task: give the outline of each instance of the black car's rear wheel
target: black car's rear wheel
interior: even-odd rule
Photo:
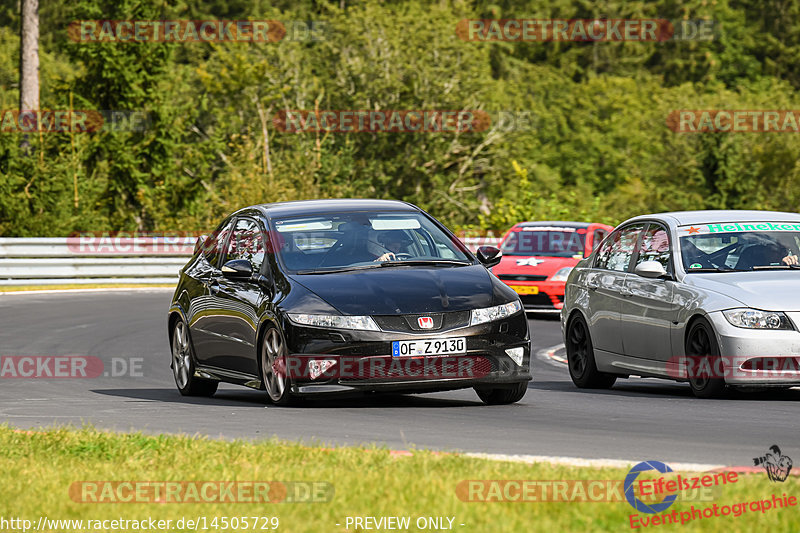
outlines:
[[[488,405],[498,405],[515,403],[523,398],[527,390],[527,381],[518,383],[510,387],[500,388],[484,388],[476,387],[475,390],[481,400]]]
[[[286,344],[282,335],[276,327],[270,326],[265,332],[262,344],[261,355],[261,362],[262,380],[270,400],[277,405],[289,405],[293,399],[290,390],[290,379],[288,375],[286,360],[287,351]]]
[[[194,377],[195,368],[192,348],[188,328],[182,319],[178,319],[174,326],[172,334],[172,357],[171,366],[177,387],[180,393],[185,396],[212,396],[217,390],[218,382]]]
[[[693,322],[686,337],[686,355],[693,359],[694,364],[690,366],[692,370],[689,377],[689,384],[694,395],[699,398],[713,398],[721,396],[725,390],[726,386],[723,374],[722,362],[720,358],[719,348],[711,326],[705,318],[700,318]]]
[[[574,384],[580,388],[595,388],[599,389],[610,388],[616,380],[616,375],[599,372],[596,365],[591,339],[587,325],[582,316],[576,316],[568,324],[566,339],[566,346],[568,365],[570,376]]]

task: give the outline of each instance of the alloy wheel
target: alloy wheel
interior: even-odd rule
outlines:
[[[188,335],[185,324],[180,320],[175,326],[173,333],[172,351],[173,353],[173,371],[176,383],[180,389],[186,388],[189,382],[190,377],[191,359],[191,351],[189,348],[189,342]]]
[[[270,398],[273,402],[279,402],[284,395],[286,384],[286,352],[284,343],[282,337],[277,329],[273,327],[269,329],[264,338],[262,345],[262,355],[261,362],[264,385]]]

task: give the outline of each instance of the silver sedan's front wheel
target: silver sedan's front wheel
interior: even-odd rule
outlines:
[[[694,395],[699,398],[716,398],[722,396],[726,390],[726,386],[719,348],[710,323],[703,318],[698,318],[692,325],[687,333],[686,340],[686,355],[694,359],[696,363],[693,371],[689,378],[689,384]]]
[[[574,384],[580,388],[608,389],[616,382],[616,376],[598,371],[596,364],[590,335],[588,327],[582,316],[577,315],[568,322],[565,344],[567,355],[569,373]]]
[[[261,360],[262,380],[270,400],[277,405],[286,405],[291,402],[290,381],[287,372],[286,358],[287,350],[283,337],[277,328],[270,326],[264,335],[261,352]]]

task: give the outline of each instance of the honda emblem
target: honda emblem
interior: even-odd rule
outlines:
[[[418,324],[421,329],[431,329],[435,326],[434,325],[432,317],[422,316],[423,317],[418,317]]]

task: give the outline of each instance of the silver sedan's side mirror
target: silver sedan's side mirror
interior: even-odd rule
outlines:
[[[633,273],[646,278],[659,278],[668,274],[660,262],[650,260],[652,261],[644,261],[636,266]]]

